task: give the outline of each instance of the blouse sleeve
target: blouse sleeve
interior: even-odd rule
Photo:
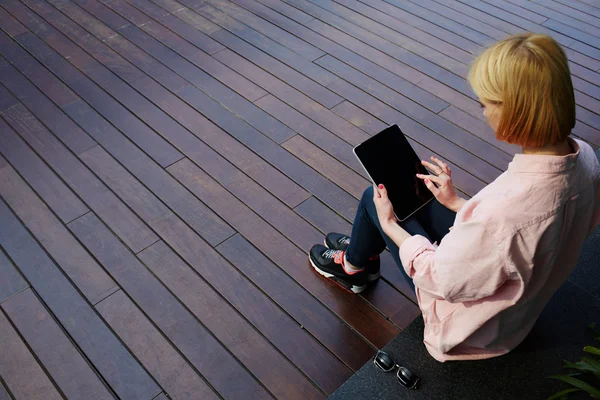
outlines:
[[[505,261],[501,254],[500,244],[482,223],[475,222],[467,222],[456,226],[442,241],[439,247],[435,248],[424,236],[414,236],[404,242],[400,249],[400,257],[406,273],[412,278],[416,287],[429,293],[436,298],[444,299],[450,303],[478,300],[492,295],[508,278]]]

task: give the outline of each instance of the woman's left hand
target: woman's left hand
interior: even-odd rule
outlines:
[[[378,218],[383,232],[399,247],[401,247],[404,241],[412,236],[400,226],[394,214],[392,205],[388,197],[387,190],[381,183],[379,186],[374,188],[374,198],[373,200],[376,207]]]
[[[373,200],[376,207],[378,218],[383,231],[388,232],[390,227],[397,224],[397,220],[394,214],[393,208],[391,202],[388,197],[387,189],[381,184],[374,188],[374,196]]]

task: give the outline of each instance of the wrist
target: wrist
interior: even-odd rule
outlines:
[[[466,202],[466,200],[457,195],[456,194],[455,198],[443,205],[445,206],[452,211],[456,213],[459,211]]]

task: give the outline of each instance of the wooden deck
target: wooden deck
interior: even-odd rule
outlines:
[[[495,40],[526,30],[550,33],[568,50],[578,106],[576,136],[600,146],[600,3],[595,0],[333,0],[0,0],[0,306],[0,399],[287,399],[324,399],[417,316],[419,308],[388,253],[383,257],[383,279],[361,296],[353,296],[316,275],[308,266],[306,251],[329,231],[349,232],[357,201],[368,182],[350,149],[389,124],[399,123],[422,158],[434,154],[451,162],[458,189],[471,196],[505,170],[516,147],[496,143],[464,78],[473,55]]]

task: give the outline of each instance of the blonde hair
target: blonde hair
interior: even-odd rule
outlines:
[[[494,44],[475,59],[468,74],[468,80],[474,91],[481,100],[494,104],[502,104],[502,113],[496,134],[499,140],[525,147],[541,147],[566,140],[575,124],[575,100],[567,56],[559,44],[549,36],[540,34],[526,33],[509,37]]]

